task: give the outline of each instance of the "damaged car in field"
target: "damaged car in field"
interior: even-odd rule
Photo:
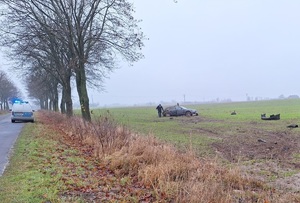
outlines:
[[[190,109],[182,106],[176,105],[177,106],[173,106],[165,108],[163,112],[163,116],[193,116],[198,116],[198,114],[197,110],[193,109]]]

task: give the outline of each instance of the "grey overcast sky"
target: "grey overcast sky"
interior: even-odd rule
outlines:
[[[171,0],[135,0],[136,17],[143,20],[140,25],[149,39],[143,51],[145,58],[131,67],[125,66],[115,71],[105,82],[106,92],[92,93],[92,101],[101,103],[100,105],[117,103],[126,104],[136,104],[148,102],[173,101],[180,102],[185,101],[203,101],[231,99],[233,101],[241,101],[246,100],[246,95],[253,98],[277,98],[281,95],[288,96],[294,94],[300,94],[300,0],[179,0],[176,4]]]
[[[277,98],[281,95],[288,96],[294,94],[300,95],[300,82],[299,78],[300,68],[300,1],[296,0],[178,0],[178,4],[170,0],[132,0],[135,5],[137,18],[142,20],[140,26],[149,40],[145,42],[143,52],[146,57],[131,67],[125,64],[119,69],[115,70],[105,82],[105,92],[90,91],[90,101],[100,105],[123,104],[140,104],[150,102],[160,103],[161,101],[170,102],[195,101],[205,101],[230,99],[234,101],[241,101],[246,100],[246,95],[253,98]]]

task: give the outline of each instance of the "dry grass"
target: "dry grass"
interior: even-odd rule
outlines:
[[[114,173],[120,177],[125,176],[135,177],[135,181],[139,181],[147,188],[152,188],[159,202],[199,202],[203,203],[216,202],[229,203],[236,202],[240,203],[247,202],[260,202],[264,203],[271,202],[300,202],[300,200],[295,197],[291,194],[282,194],[271,188],[269,188],[263,183],[241,174],[238,168],[229,168],[221,165],[217,159],[201,159],[194,154],[192,150],[188,150],[185,152],[180,152],[173,146],[159,141],[153,136],[141,136],[133,133],[123,126],[118,126],[111,117],[107,116],[100,117],[91,123],[85,122],[80,117],[67,118],[58,113],[48,112],[40,113],[39,121],[48,124],[70,138],[74,143],[78,142],[92,148],[95,156],[104,163],[108,165]]]
[[[0,115],[2,114],[6,114],[10,111],[6,110],[0,110]]]

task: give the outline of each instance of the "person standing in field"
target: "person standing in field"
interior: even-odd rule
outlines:
[[[163,109],[162,105],[160,103],[156,108],[158,112],[158,116],[161,117],[161,116]]]

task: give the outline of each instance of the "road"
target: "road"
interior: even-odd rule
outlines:
[[[9,156],[14,144],[22,129],[24,125],[23,123],[11,123],[10,117],[10,113],[5,115],[0,115],[0,175],[1,177],[7,165],[9,160]]]

